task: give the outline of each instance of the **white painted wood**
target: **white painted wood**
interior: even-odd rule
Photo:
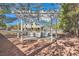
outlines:
[[[18,27],[17,31],[19,31],[19,19],[17,23],[17,29]],[[19,36],[19,32],[17,32],[17,38],[21,37]]]
[[[21,40],[20,40],[23,44],[23,31],[22,33],[23,29],[23,23],[21,18]]]
[[[36,31],[35,36],[40,38],[41,36],[41,32],[37,32]]]

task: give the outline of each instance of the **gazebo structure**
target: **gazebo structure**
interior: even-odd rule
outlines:
[[[20,30],[18,25],[17,38],[21,37],[21,42],[23,42],[23,37],[25,32],[26,34],[26,32],[30,33],[30,37],[37,37],[35,35],[38,35],[39,38],[42,38],[40,37],[46,34],[43,34],[43,27],[44,29],[44,26],[40,24],[36,24],[33,20],[37,20],[39,21],[41,19],[38,20],[38,18],[41,17],[41,18],[44,17],[49,17],[51,22],[49,23],[51,24],[50,31],[47,35],[49,34],[49,40],[50,38],[52,42],[53,37],[52,28],[52,20],[55,16],[56,18],[59,13],[55,11],[51,10],[46,11],[42,11],[42,10],[38,12],[34,11],[30,10],[32,9],[28,9],[25,7],[21,7],[23,8],[20,8],[16,10],[12,10],[12,13],[16,14],[17,18],[19,18],[20,23],[21,22],[20,26]],[[56,39],[57,37],[57,29],[56,31]],[[35,34],[35,32],[38,32],[38,33]],[[16,24],[19,25],[19,23]],[[46,33],[48,32],[44,32],[45,33]],[[38,30],[35,30],[36,29]],[[39,32],[38,31],[39,29]]]

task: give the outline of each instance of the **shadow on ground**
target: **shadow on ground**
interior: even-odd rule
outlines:
[[[7,39],[9,38],[7,38],[2,34],[0,32],[0,56],[24,56],[24,53],[21,51],[13,44]]]

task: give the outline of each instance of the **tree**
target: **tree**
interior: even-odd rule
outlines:
[[[1,27],[5,27],[6,29],[7,25],[6,24],[7,22],[10,23],[16,20],[16,18],[9,18],[4,15],[7,14],[11,13],[11,9],[13,5],[14,6],[16,4],[11,4],[3,3],[1,4],[0,5],[0,25]]]
[[[72,34],[72,31],[75,35],[76,32],[77,27],[78,29],[77,24],[77,18],[78,18],[77,14],[79,13],[79,8],[78,10],[79,4],[72,4],[74,3],[70,4],[66,3],[67,4],[63,3],[65,4],[61,4],[61,9],[59,18],[60,20],[60,29],[61,27],[64,31],[65,32],[71,32]]]

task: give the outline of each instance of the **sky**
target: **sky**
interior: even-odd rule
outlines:
[[[52,3],[52,6],[51,3],[43,3],[44,8],[42,9],[44,10],[48,10],[50,8],[53,10],[59,10],[60,9],[60,5],[56,3]],[[16,15],[14,14],[5,14],[6,16],[12,18],[16,18]],[[16,25],[17,24],[17,20],[11,23],[7,23],[7,25]],[[56,19],[55,21],[53,21],[55,24]],[[35,10],[37,9],[32,9]],[[18,6],[17,5],[17,7],[18,7]]]

